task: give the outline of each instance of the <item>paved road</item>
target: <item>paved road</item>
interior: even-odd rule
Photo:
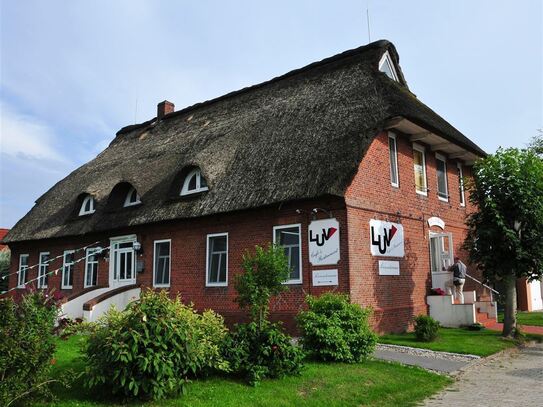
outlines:
[[[454,384],[436,396],[426,401],[425,407],[450,406],[460,407],[465,406],[473,407],[486,406],[498,407],[503,406],[535,406],[539,407],[543,406],[543,343],[538,345],[499,355],[482,360],[476,365],[468,369],[459,376]]]

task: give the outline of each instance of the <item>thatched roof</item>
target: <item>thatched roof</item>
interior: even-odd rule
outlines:
[[[67,236],[174,219],[196,217],[327,195],[343,196],[368,146],[388,119],[400,116],[407,118],[479,155],[485,153],[443,119],[422,103],[409,91],[399,68],[397,52],[389,41],[378,41],[307,66],[271,80],[167,115],[161,120],[153,119],[144,123],[122,128],[109,146],[93,160],[74,171],[39,198],[29,213],[18,222],[4,241],[9,242]],[[200,167],[209,185],[209,191],[184,200],[178,196],[183,170],[191,166]],[[142,205],[115,211],[110,210],[110,192],[121,182],[131,183],[141,195]],[[391,80],[378,70],[378,60],[387,49],[399,69],[400,84]],[[83,193],[93,194],[97,201],[96,213],[79,218],[76,212]]]

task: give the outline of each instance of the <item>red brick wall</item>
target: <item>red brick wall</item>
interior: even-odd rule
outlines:
[[[412,145],[407,136],[397,134],[399,188],[391,186],[390,177],[388,137],[384,131],[371,144],[359,169],[346,193],[348,233],[351,298],[357,303],[374,308],[374,324],[378,331],[399,331],[410,328],[413,315],[428,313],[425,298],[431,286],[428,217],[437,216],[445,221],[445,231],[453,234],[454,255],[458,254],[467,263],[466,257],[461,248],[466,232],[464,220],[470,208],[469,202],[467,208],[460,206],[456,160],[447,161],[449,202],[440,201],[437,196],[437,178],[435,166],[435,153],[426,147],[426,169],[429,192],[427,197],[416,194],[414,177]],[[378,260],[388,260],[384,257],[373,257],[370,253],[369,219],[389,220],[404,225],[405,255],[403,259],[393,258],[389,260],[400,260],[400,276],[378,276]],[[464,166],[464,176],[469,176],[469,169]],[[473,285],[467,284],[466,289],[474,289]],[[438,232],[442,230],[433,226],[433,231]],[[474,270],[470,267],[470,273],[474,275]]]

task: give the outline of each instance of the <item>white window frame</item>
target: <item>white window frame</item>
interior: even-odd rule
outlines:
[[[276,235],[277,230],[292,228],[297,228],[299,235],[299,271],[300,271],[298,279],[289,279],[282,284],[303,284],[302,251],[302,242],[301,225],[299,222],[298,224],[280,225],[273,227],[273,243],[278,245]]]
[[[88,266],[91,262],[89,261],[91,255],[95,253],[100,251],[100,247],[93,247],[91,248],[87,248],[85,252],[85,261],[84,282],[84,288],[93,287],[98,285],[99,260],[93,261],[92,262],[97,264],[96,271],[96,285],[88,285],[87,282]]]
[[[153,243],[153,286],[159,288],[167,288],[171,286],[171,270],[172,254],[172,250],[171,239],[162,239],[160,240],[155,240]],[[168,284],[156,284],[156,269],[157,261],[156,263],[157,257],[157,245],[163,243],[169,243],[169,258],[168,267],[169,265],[168,272]]]
[[[67,265],[71,266],[70,272],[72,275],[72,281],[73,279],[73,275],[75,263],[75,250],[65,250],[63,254],[63,263],[61,281],[61,289],[72,289],[74,285],[64,285],[66,269]],[[66,259],[66,258],[68,254],[74,254],[74,258],[70,264],[67,264]]]
[[[205,277],[206,281],[205,287],[228,287],[228,277],[229,247],[229,241],[228,232],[220,233],[208,234],[206,240],[206,273]],[[209,282],[209,271],[210,263],[209,265],[210,243],[210,239],[216,237],[221,237],[226,235],[226,271],[225,282]]]
[[[388,51],[388,49],[382,56],[379,62],[378,67],[379,71],[384,73],[381,69],[386,62],[389,66],[393,75],[393,78],[390,78],[398,82],[398,76],[396,70],[396,69]]]
[[[465,197],[465,188],[464,184],[463,167],[461,162],[457,162],[458,175],[459,179],[459,183],[460,195],[459,194],[460,200],[460,206],[464,207],[466,206]]]
[[[447,161],[446,157],[442,154],[436,153],[435,157],[436,161],[436,171],[437,187],[437,191],[438,199],[441,201],[445,202],[449,202],[449,195],[448,180]],[[444,197],[440,196],[438,171],[437,164],[438,160],[443,162],[444,163],[445,177],[445,193],[446,197]]]
[[[391,186],[399,188],[399,181],[398,158],[398,154],[397,135],[392,132],[388,132],[388,138],[389,156],[390,176]],[[394,140],[394,149],[395,165],[390,161],[391,149],[391,139]],[[393,172],[395,171],[396,178],[397,182],[393,182]]]
[[[135,188],[135,187],[132,186],[129,190],[126,196],[123,207],[128,207],[138,205],[141,203],[141,199]],[[133,193],[137,194],[136,195],[136,200],[133,202],[132,203],[130,199]]]
[[[427,196],[428,194],[428,183],[427,176],[426,167],[425,148],[422,146],[418,144],[413,144],[412,148],[413,148],[414,151],[419,151],[422,155],[422,162],[424,181],[424,186],[425,190],[420,192],[417,188],[416,183],[415,184],[416,193],[420,195]],[[413,172],[414,170],[414,154],[413,156]]]
[[[87,195],[83,200],[82,204],[80,208],[79,215],[80,216],[91,214],[95,213],[95,201],[93,196],[91,195]],[[86,205],[90,200],[90,205],[89,210],[85,210]]]
[[[181,196],[185,196],[206,191],[208,191],[208,186],[201,186],[201,181],[203,177],[199,168],[195,168],[187,174],[187,175],[184,179],[182,188],[180,194]],[[191,178],[195,175],[196,177],[196,188],[189,190],[189,185]]]
[[[46,263],[42,263],[42,256],[45,255],[50,256],[50,252],[41,252],[40,251],[39,256],[38,276],[37,285],[38,289],[44,289],[48,288],[48,279],[49,265],[51,261],[49,257]],[[45,267],[45,272],[43,275],[42,272],[42,267]],[[42,285],[42,281],[43,279],[44,283]]]
[[[17,276],[17,287],[20,288],[25,288],[26,284],[28,268],[29,264],[29,254],[20,254],[19,257],[19,266]],[[22,259],[26,258],[26,264],[23,271],[22,266]],[[21,280],[21,276],[23,277]]]

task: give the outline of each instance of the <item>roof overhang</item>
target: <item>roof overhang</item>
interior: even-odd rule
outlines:
[[[462,161],[467,165],[473,165],[476,159],[481,158],[479,155],[424,128],[403,117],[396,117],[389,120],[385,125],[385,129],[390,130],[396,129],[409,136],[411,142],[418,142],[430,146],[431,151],[440,152],[446,155],[451,159]]]

